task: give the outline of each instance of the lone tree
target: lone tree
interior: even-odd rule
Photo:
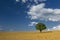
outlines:
[[[39,31],[42,32],[42,30],[46,29],[46,25],[42,23],[37,23],[35,27],[36,27],[37,30],[41,30]]]

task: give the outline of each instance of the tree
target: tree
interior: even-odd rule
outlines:
[[[35,27],[36,27],[37,30],[41,30],[39,31],[42,32],[42,30],[46,29],[46,25],[42,23],[37,23]]]

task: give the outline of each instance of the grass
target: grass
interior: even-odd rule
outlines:
[[[45,31],[43,32],[39,33],[41,32],[0,32],[0,40],[60,40],[60,31],[46,31],[48,32]]]

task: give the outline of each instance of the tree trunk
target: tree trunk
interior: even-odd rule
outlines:
[[[42,32],[41,28],[40,31],[41,32]]]

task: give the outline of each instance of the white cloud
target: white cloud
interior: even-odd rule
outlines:
[[[34,0],[35,3],[38,4],[38,2],[42,2],[47,0]]]
[[[29,0],[22,0],[23,3],[27,3],[25,2]]]
[[[20,2],[20,0],[16,0],[16,2]]]
[[[60,30],[60,25],[56,25],[58,26],[54,26],[51,28],[47,29],[47,31],[59,30]]]
[[[31,6],[30,3],[27,7],[28,8],[32,7]]]
[[[25,3],[28,1],[33,2],[34,1],[36,3],[45,1],[47,0],[21,0],[24,4]],[[20,0],[15,0],[17,1],[15,2],[20,2]]]
[[[45,1],[47,0],[38,0],[41,2]]]
[[[38,23],[36,22],[29,22],[31,23],[27,26],[33,26]]]
[[[60,30],[60,25],[56,26],[55,26],[51,29],[54,30]]]
[[[34,0],[34,2],[38,4],[38,0]]]
[[[47,31],[50,31],[50,29],[47,29]]]
[[[55,9],[54,12],[56,14],[60,14],[60,9]]]
[[[33,19],[36,20],[34,19],[38,20],[42,20],[55,21],[60,21],[60,9],[56,9],[48,8],[43,8],[45,7],[45,3],[40,3],[42,4],[34,5],[30,8],[30,9],[28,13],[29,17],[33,20]]]

